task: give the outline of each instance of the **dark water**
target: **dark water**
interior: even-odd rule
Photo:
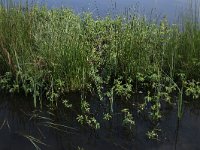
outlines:
[[[178,17],[179,17],[189,9],[192,7],[190,5],[196,6],[199,1],[200,0],[29,0],[29,3],[36,2],[39,4],[44,4],[48,6],[48,8],[56,8],[65,7],[73,9],[74,11],[78,13],[87,12],[91,12],[95,15],[93,16],[102,17],[108,15],[114,16],[118,14],[126,14],[127,10],[130,14],[133,13],[138,13],[152,18],[161,17],[159,18],[160,20],[163,16],[167,16],[168,20],[174,22],[172,21],[177,21]],[[27,0],[21,0],[24,3]],[[19,0],[15,0],[16,2],[21,1]]]
[[[75,121],[76,116],[72,112],[68,113],[61,110],[51,109],[43,111],[35,110],[31,107],[32,101],[27,98],[12,96],[1,96],[0,105],[0,150],[30,150],[35,149],[29,138],[35,138],[44,143],[45,145],[37,143],[40,148],[46,150],[77,150],[78,148],[86,150],[139,150],[157,150],[155,149],[164,150],[196,150],[200,149],[200,110],[197,102],[193,103],[189,105],[185,104],[183,118],[179,121],[177,121],[177,113],[175,108],[166,109],[164,112],[165,114],[160,123],[160,127],[162,131],[159,135],[159,140],[157,141],[148,140],[145,134],[149,127],[148,122],[143,119],[139,116],[134,116],[136,120],[136,126],[133,132],[133,136],[126,133],[126,130],[121,127],[120,120],[120,116],[113,118],[114,121],[110,124],[104,125],[104,127],[97,131],[94,131],[85,127],[81,128]],[[74,102],[76,97],[72,97]]]

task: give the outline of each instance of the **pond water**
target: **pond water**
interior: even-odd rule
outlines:
[[[150,127],[149,122],[139,116],[134,116],[136,120],[136,126],[132,135],[127,134],[125,130],[120,124],[122,119],[121,116],[114,117],[112,122],[104,125],[100,130],[96,131],[83,127],[82,129],[76,121],[76,113],[72,112],[68,113],[63,110],[52,109],[36,110],[33,107],[32,100],[22,97],[0,94],[0,150],[14,150],[18,149],[23,150],[28,150],[35,149],[34,144],[36,144],[43,150],[77,150],[78,148],[83,150],[103,150],[101,149],[118,150],[151,149],[170,150],[172,149],[177,150],[200,149],[199,142],[200,144],[200,107],[195,103],[185,104],[183,116],[179,122],[177,119],[177,111],[176,107],[164,110],[165,114],[159,125],[162,130],[159,137],[158,141],[148,140],[146,134]],[[98,17],[103,17],[107,15],[113,15],[122,14],[128,11],[129,13],[134,12],[145,15],[152,18],[156,17],[161,18],[165,15],[172,22],[177,20],[178,16],[182,15],[189,6],[191,0],[108,0],[37,0],[37,3],[41,4],[45,4],[50,8],[56,8],[65,7],[73,9],[76,13],[91,12]],[[93,109],[97,109],[99,106],[93,106]],[[26,0],[22,0],[23,4]],[[72,97],[73,100],[77,98]]]
[[[0,108],[0,150],[35,150],[34,142],[43,150],[77,150],[78,148],[83,150],[100,150],[104,149],[115,150],[129,150],[140,149],[157,150],[155,149],[164,150],[189,150],[187,149],[195,150],[199,149],[200,135],[200,130],[199,126],[200,122],[200,110],[196,102],[189,105],[185,104],[183,116],[181,120],[177,122],[177,113],[176,108],[165,109],[165,115],[160,123],[161,132],[158,141],[148,140],[145,134],[148,129],[148,122],[140,117],[135,116],[136,122],[136,126],[134,130],[133,136],[126,134],[125,130],[119,125],[120,116],[113,118],[114,121],[98,131],[94,131],[86,128],[80,128],[74,120],[76,116],[72,113],[68,114],[60,109],[58,110],[50,110],[42,111],[31,109],[31,101],[27,98],[16,96],[5,96],[1,95]],[[74,101],[77,97],[72,97]],[[39,143],[35,141],[37,139]]]
[[[200,0],[29,0],[29,3],[36,2],[40,4],[41,5],[47,5],[49,9],[50,8],[56,8],[65,7],[73,9],[74,11],[78,13],[87,12],[92,12],[95,16],[99,17],[103,17],[107,15],[116,16],[114,15],[120,14],[120,15],[128,12],[131,13],[137,13],[153,18],[159,17],[160,20],[163,16],[167,16],[168,20],[172,22],[177,21],[177,18],[181,16],[182,14],[186,12],[186,9],[190,9],[192,4],[194,6],[193,7],[198,5],[199,1]],[[21,3],[25,3],[26,0],[20,0],[23,2]],[[15,0],[16,2],[21,1],[19,0]]]

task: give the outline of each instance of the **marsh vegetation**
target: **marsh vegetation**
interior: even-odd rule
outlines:
[[[116,114],[120,114],[123,118],[120,123],[130,134],[134,134],[134,128],[136,125],[135,116],[139,116],[143,117],[152,124],[152,129],[146,133],[148,138],[158,140],[160,131],[159,122],[163,116],[163,108],[168,107],[175,107],[177,110],[177,116],[180,120],[184,107],[184,103],[194,101],[198,104],[200,97],[200,26],[198,12],[194,15],[183,18],[181,24],[169,24],[166,17],[159,22],[149,21],[144,17],[132,14],[131,16],[119,16],[116,18],[108,17],[101,19],[94,19],[91,14],[87,13],[79,15],[75,14],[72,10],[62,8],[50,10],[42,6],[23,7],[19,5],[9,5],[6,7],[2,4],[0,7],[0,90],[6,93],[24,95],[32,97],[32,106],[38,109],[42,109],[48,107],[50,109],[58,109],[64,106],[65,110],[76,112],[76,120],[80,125],[89,127],[94,130],[98,130],[104,122],[110,122]],[[80,97],[80,102],[70,98],[69,93],[77,93]],[[90,108],[93,103],[98,104],[98,112]]]

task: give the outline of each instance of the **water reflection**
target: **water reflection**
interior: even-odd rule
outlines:
[[[41,149],[54,150],[76,150],[80,147],[86,150],[100,150],[104,149],[115,150],[150,149],[154,150],[158,149],[162,150],[173,149],[178,150],[199,149],[200,130],[199,126],[200,122],[200,110],[197,103],[185,106],[183,117],[181,120],[177,120],[177,112],[176,108],[166,110],[165,114],[160,123],[162,131],[158,141],[152,141],[148,140],[145,134],[149,126],[148,122],[141,118],[141,116],[135,116],[136,122],[136,127],[133,136],[127,136],[120,124],[121,116],[117,116],[112,123],[105,126],[98,131],[90,130],[87,128],[80,129],[75,120],[76,116],[72,114],[65,114],[60,108],[59,111],[49,110],[40,111],[30,107],[31,103],[30,99],[25,99],[24,97],[2,96],[1,94],[0,109],[0,149],[5,150],[10,150],[21,149],[19,150],[35,149],[33,145],[28,138],[35,138],[44,143],[45,144],[37,143]],[[95,103],[93,107],[98,107]],[[72,96],[73,100],[77,98]]]

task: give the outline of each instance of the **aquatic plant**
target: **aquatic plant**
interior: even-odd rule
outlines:
[[[130,131],[132,131],[135,125],[135,123],[134,119],[132,115],[129,111],[128,109],[124,109],[120,111],[123,113],[124,113],[124,115],[123,126],[127,127]]]
[[[145,17],[141,17],[134,15],[127,17],[119,16],[114,19],[108,16],[102,19],[95,20],[90,13],[78,15],[71,10],[65,8],[48,10],[45,6],[23,6],[12,3],[6,7],[1,2],[0,11],[0,89],[12,93],[22,93],[33,96],[33,106],[42,108],[44,99],[49,105],[47,106],[54,108],[58,107],[58,103],[62,103],[67,109],[74,107],[74,101],[68,100],[67,93],[74,91],[78,91],[84,96],[86,92],[95,95],[102,105],[106,107],[99,112],[104,120],[111,120],[115,112],[114,107],[117,99],[124,104],[128,103],[131,104],[129,109],[123,109],[124,118],[123,124],[132,130],[135,123],[133,115],[128,111],[137,107],[138,112],[146,114],[151,122],[155,124],[159,121],[162,116],[161,108],[163,103],[171,104],[176,102],[178,111],[178,117],[181,118],[183,107],[183,95],[190,96],[194,99],[199,99],[200,91],[199,85],[200,63],[200,25],[196,15],[194,20],[185,19],[182,23],[181,29],[177,24],[169,25],[167,18],[163,18],[160,22],[149,22]],[[83,96],[80,103],[80,108],[81,112],[77,114],[77,120],[80,124],[89,126],[94,129],[100,129],[100,124],[90,109],[90,105]],[[140,102],[132,100],[136,93],[143,93],[144,97]],[[158,139],[153,129],[148,135],[151,138]]]
[[[39,139],[34,137],[30,135],[26,135],[21,133],[17,133],[20,135],[25,138],[33,145],[36,150],[41,150],[41,149],[38,145],[38,144],[42,145],[47,146],[46,144]]]
[[[97,130],[98,128],[99,130],[100,126],[99,122],[98,122],[90,111],[90,106],[88,102],[84,100],[82,100],[81,103],[81,108],[82,114],[77,116],[77,118],[76,118],[78,122],[82,125],[87,125],[92,128]]]

